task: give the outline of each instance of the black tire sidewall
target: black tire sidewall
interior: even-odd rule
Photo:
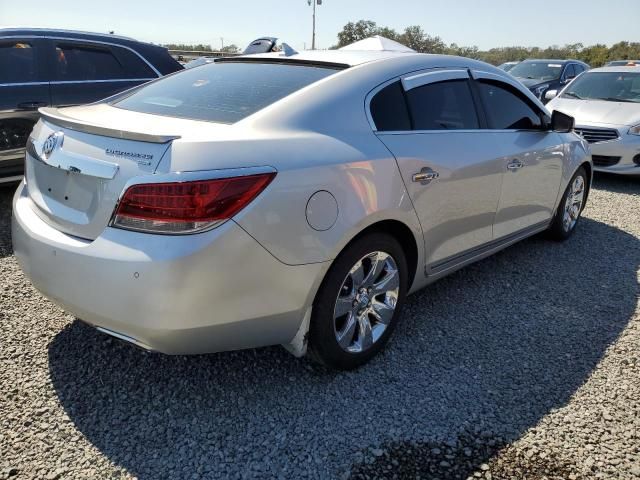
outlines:
[[[346,370],[355,368],[365,363],[383,349],[394,331],[400,317],[408,286],[408,271],[406,258],[400,243],[393,237],[384,233],[370,233],[356,240],[351,244],[338,256],[329,270],[315,298],[310,325],[309,346],[311,357],[329,367]],[[355,263],[366,255],[376,251],[384,252],[392,256],[398,269],[400,280],[399,292],[395,310],[391,321],[381,337],[373,346],[364,352],[358,353],[349,353],[342,349],[335,338],[333,311],[339,291],[346,276]]]

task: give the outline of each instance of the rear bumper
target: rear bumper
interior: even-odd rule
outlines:
[[[605,142],[590,144],[590,148],[594,159],[594,171],[605,172],[626,175],[636,175],[640,176],[640,164],[633,161],[640,161],[640,136],[630,135],[624,134],[619,139]],[[598,165],[596,156],[601,156],[619,158],[615,164],[609,166],[605,165]]]
[[[289,266],[278,261],[232,220],[209,232],[186,236],[159,236],[108,228],[94,241],[80,240],[52,228],[35,213],[23,182],[16,193],[13,206],[13,241],[15,253],[22,268],[37,289],[64,309],[90,324],[145,348],[171,354],[195,354],[287,343],[294,337],[328,265],[324,263]]]

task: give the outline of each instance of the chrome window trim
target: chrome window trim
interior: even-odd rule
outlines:
[[[118,38],[131,41],[137,42],[137,40],[131,37],[102,33],[91,32],[78,30],[66,29],[55,29],[43,27],[4,27],[0,29],[0,35],[4,32],[29,31],[55,32],[60,33],[73,33],[77,34],[98,36],[110,38]],[[41,36],[37,36],[40,38]]]
[[[392,78],[378,85],[369,92],[365,98],[365,114],[370,125],[374,133],[379,132],[372,116],[370,108],[371,101],[375,95],[387,86],[393,83],[401,80],[406,77],[415,77],[420,75],[429,73],[433,74],[437,74],[443,71],[454,71],[463,70],[463,67],[448,67],[444,68],[440,67],[435,67],[428,69],[422,69],[411,71],[401,75]],[[464,72],[468,72],[465,68]],[[468,73],[466,78],[469,78]]]
[[[49,82],[20,82],[18,83],[0,83],[0,87],[11,87],[30,86],[37,86],[48,85],[51,83]]]
[[[134,49],[128,46],[116,43],[98,40],[93,40],[78,38],[73,38],[57,36],[41,35],[43,36],[33,35],[17,35],[13,36],[0,36],[0,40],[7,38],[30,39],[28,38],[37,39],[43,39],[59,40],[90,44],[92,43],[112,46],[126,49],[132,52],[140,58],[146,65],[150,67],[157,76],[158,79],[163,76],[150,62]],[[87,32],[78,32],[81,33],[87,34]],[[123,37],[128,40],[134,40]]]
[[[425,72],[402,77],[401,80],[403,88],[407,92],[413,89],[429,84],[448,80],[469,79],[470,77],[467,69],[456,69],[448,68],[443,70]]]
[[[108,180],[110,180],[114,178],[119,169],[119,164],[98,159],[90,159],[85,156],[67,153],[67,157],[57,161],[53,161],[49,156],[40,155],[37,151],[43,149],[42,145],[31,137],[29,137],[26,148],[27,154],[35,160],[51,167],[79,175],[83,175]]]
[[[39,85],[55,85],[74,84],[97,83],[122,82],[145,82],[157,79],[157,77],[151,77],[147,78],[118,79],[98,80],[87,80],[65,81],[37,82],[8,83],[0,83],[0,87],[32,86]]]
[[[121,79],[97,80],[88,80],[66,81],[53,81],[49,84],[56,85],[73,84],[94,83],[98,83],[121,82],[146,82],[155,79],[157,77],[152,77],[148,78]]]

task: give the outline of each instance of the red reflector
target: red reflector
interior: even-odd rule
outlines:
[[[119,204],[115,213],[113,225],[129,229],[170,233],[189,233],[201,230],[233,216],[248,204],[267,187],[274,177],[275,173],[261,174],[211,180],[133,185],[126,191]]]

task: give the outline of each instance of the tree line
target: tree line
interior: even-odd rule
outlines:
[[[570,58],[584,61],[592,67],[598,67],[611,60],[640,59],[640,42],[621,41],[609,47],[603,44],[599,44],[588,46],[578,43],[561,46],[551,46],[546,48],[534,47],[521,47],[517,46],[493,48],[485,51],[481,50],[476,46],[460,46],[455,43],[447,44],[438,36],[432,36],[426,33],[421,27],[416,25],[407,27],[400,33],[391,28],[377,25],[373,20],[362,20],[347,23],[338,34],[338,44],[331,48],[338,48],[363,39],[378,35],[397,41],[421,53],[430,53],[456,55],[481,60],[496,65],[509,61],[520,61],[527,58]]]

